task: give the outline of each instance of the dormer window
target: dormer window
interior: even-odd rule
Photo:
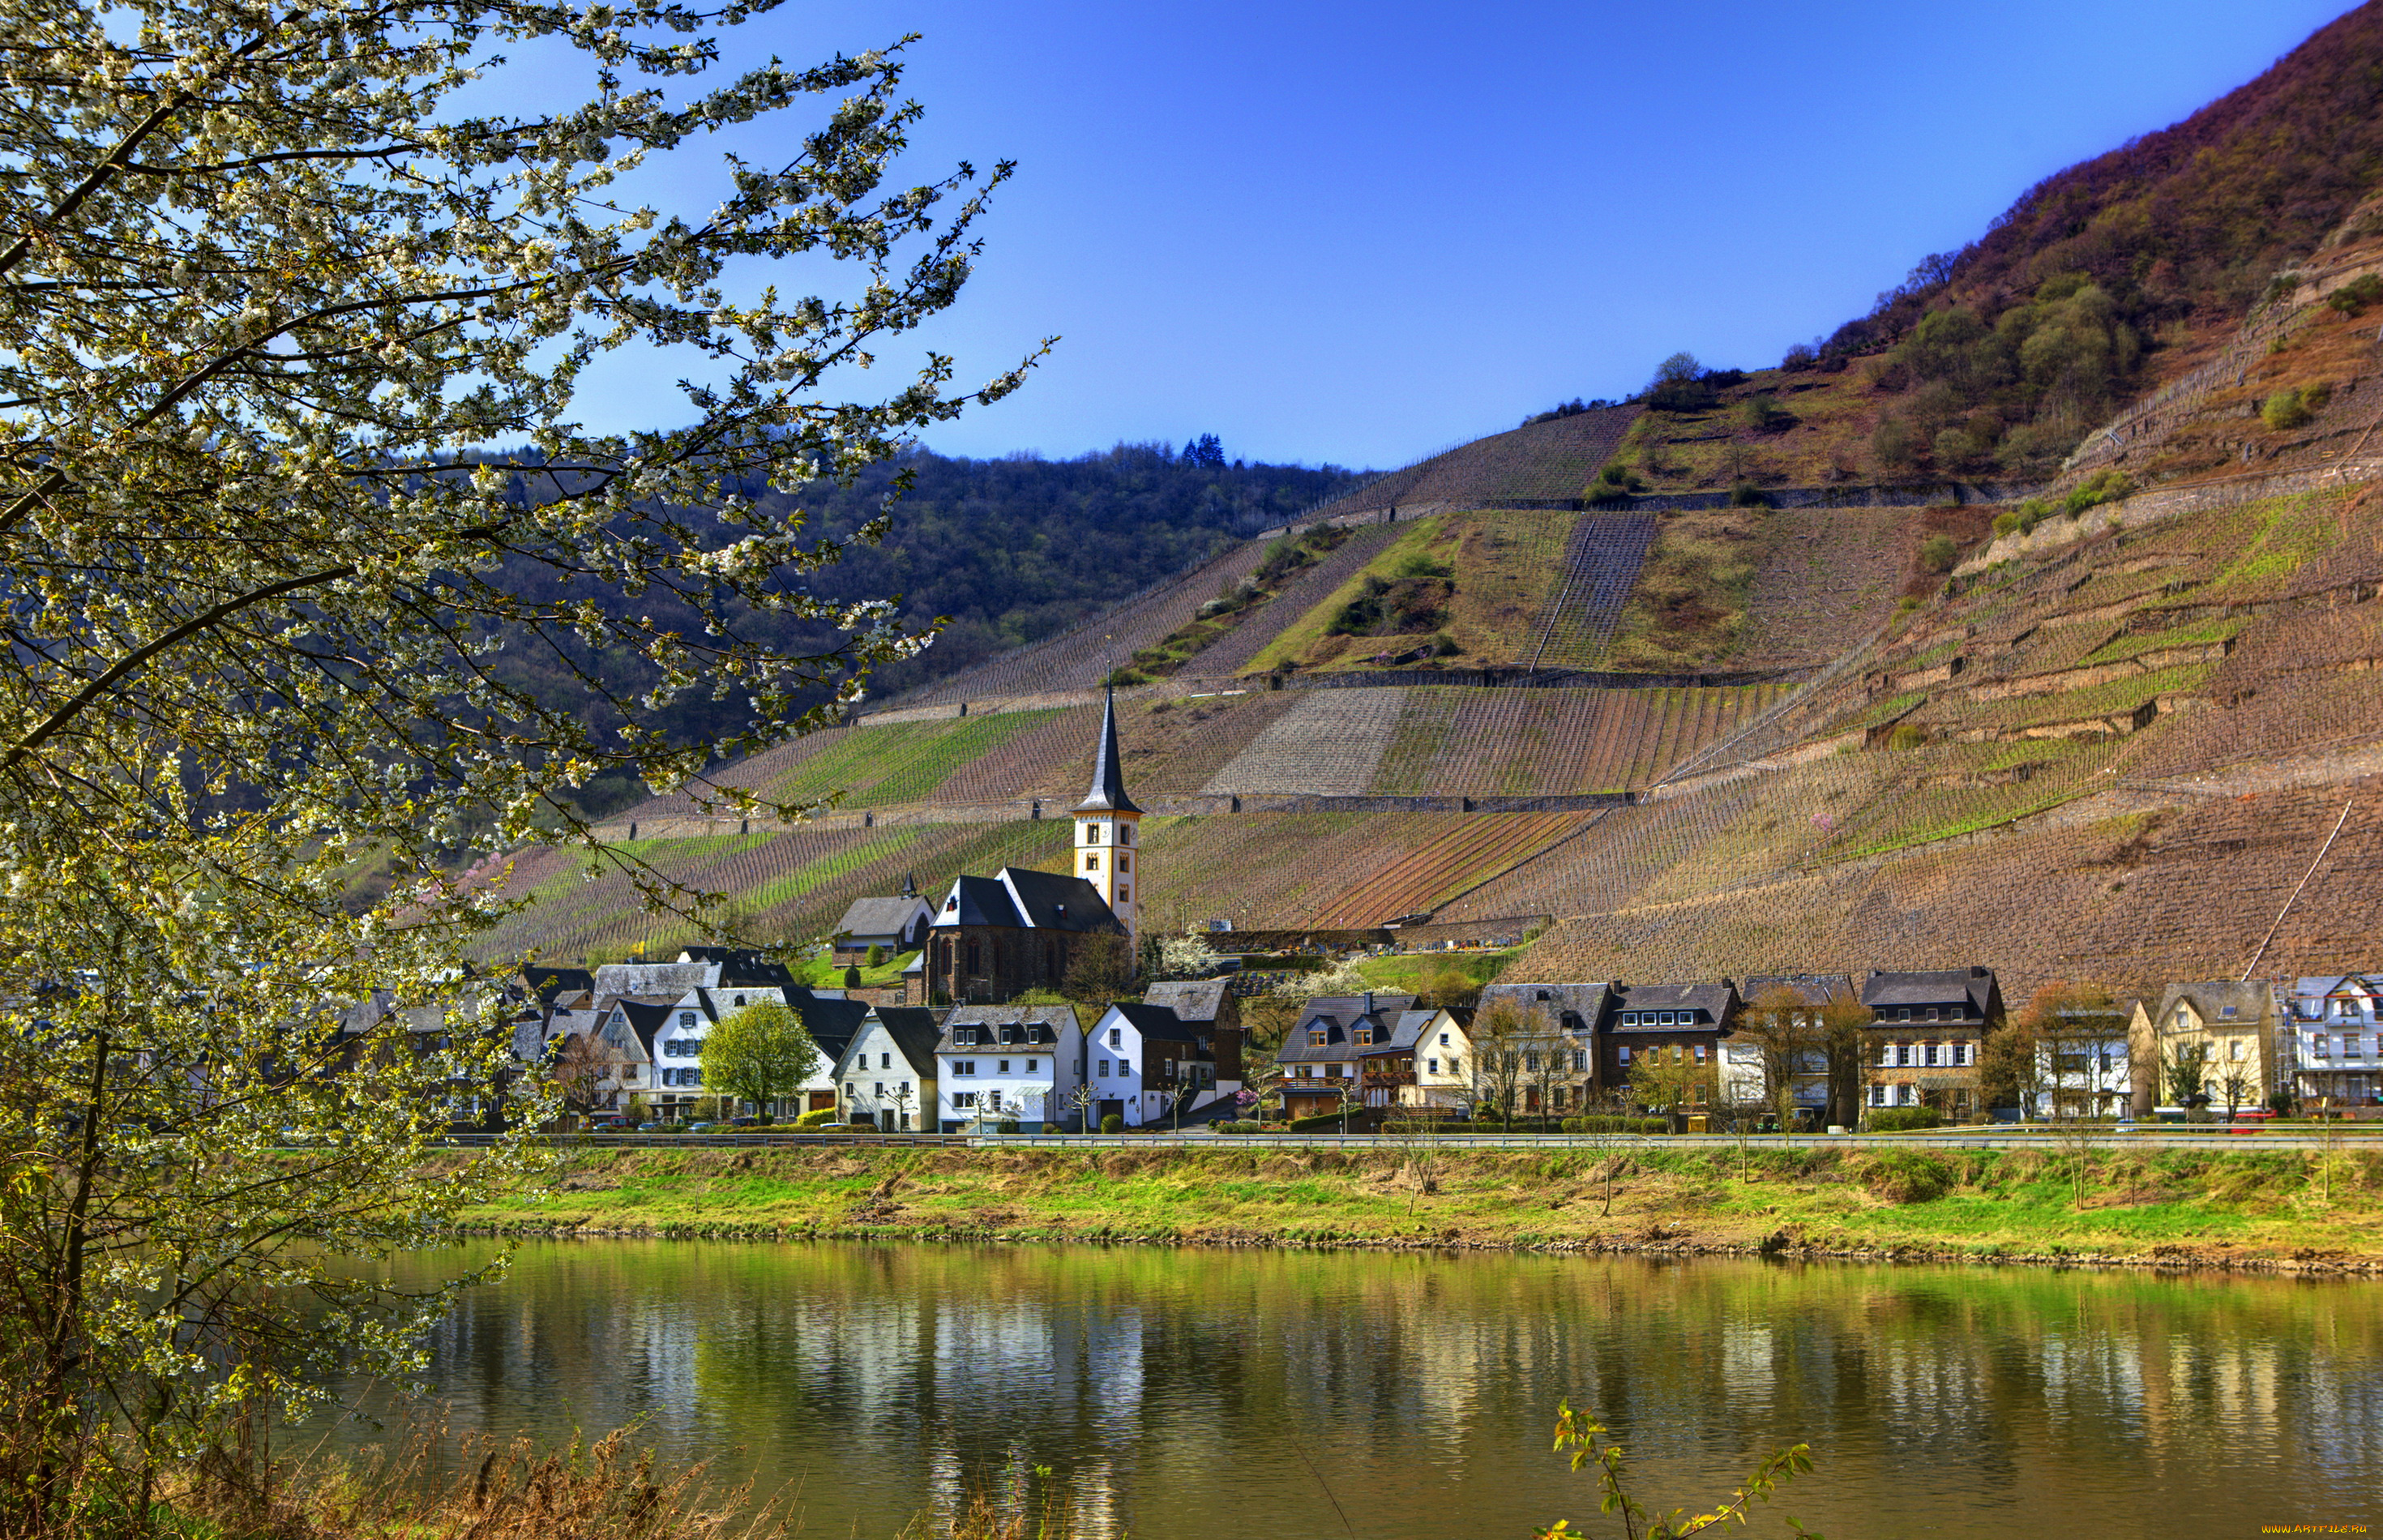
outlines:
[[[1311,1029],[1309,1036],[1310,1046],[1319,1048],[1327,1045],[1327,1031],[1320,1029]]]
[[[1359,1028],[1356,1032],[1355,1037],[1356,1043],[1360,1046],[1370,1046],[1374,1040],[1373,1033],[1370,1029]]]

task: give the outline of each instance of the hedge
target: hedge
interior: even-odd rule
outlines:
[[[1573,1134],[1617,1133],[1660,1135],[1672,1132],[1670,1118],[1658,1116],[1632,1117],[1607,1115],[1592,1115],[1562,1119],[1561,1126],[1562,1132]]]
[[[1871,1132],[1893,1132],[1934,1129],[1942,1126],[1944,1117],[1935,1109],[1920,1106],[1876,1109],[1867,1113],[1864,1126]]]

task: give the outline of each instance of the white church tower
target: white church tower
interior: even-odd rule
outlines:
[[[1130,799],[1123,783],[1112,686],[1106,696],[1095,766],[1090,794],[1072,812],[1077,825],[1074,873],[1093,884],[1127,931],[1130,942],[1139,954],[1137,846],[1136,832],[1142,811]]]

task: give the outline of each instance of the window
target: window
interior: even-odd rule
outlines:
[[[744,1007],[747,1003],[747,997],[743,994],[738,994],[734,997],[734,1004],[738,1007]]]
[[[1002,1092],[996,1089],[988,1093],[988,1104],[991,1110],[999,1111],[1002,1106]]]
[[[911,1084],[908,1079],[898,1082],[896,1096],[905,1099],[908,1098],[911,1093]]]
[[[1131,891],[1130,886],[1120,886],[1117,891],[1118,894],[1118,900],[1120,904],[1130,902],[1131,897]]]
[[[2325,1033],[2318,1033],[2313,1035],[2313,1042],[2315,1057],[2326,1058],[2330,1056],[2329,1051],[2330,1036]]]
[[[1870,1089],[1869,1103],[1873,1106],[1882,1107],[1888,1104],[1888,1087],[1883,1084],[1873,1084]]]
[[[1935,1007],[1929,1007],[1925,1009],[1924,1019],[1932,1022],[1939,1019],[1939,1010]]]
[[[1133,827],[1130,823],[1118,826],[1118,839],[1120,844],[1130,845],[1133,842]]]
[[[679,1026],[684,1029],[693,1029],[697,1022],[697,1015],[692,1012],[682,1012],[679,1016]]]
[[[1536,1073],[1540,1067],[1540,1054],[1536,1051],[1526,1051],[1524,1055],[1524,1066],[1526,1072]]]
[[[1449,1061],[1449,1066],[1448,1073],[1454,1076],[1462,1073],[1462,1059],[1452,1056]],[[1624,1053],[1626,1059],[1626,1048]]]
[[[1032,1074],[1037,1072],[1039,1060],[1030,1059],[1025,1062],[1025,1073]]]
[[[959,1091],[953,1094],[951,1100],[956,1110],[973,1109],[977,1104],[977,1093],[970,1091]]]
[[[1894,1045],[1890,1043],[1882,1043],[1881,1055],[1879,1062],[1882,1067],[1892,1066],[1894,1063]]]
[[[1629,1045],[1624,1044],[1618,1047],[1618,1061],[1620,1065],[1626,1067],[1631,1062],[1632,1051]]]
[[[847,1099],[857,1098],[857,1083],[847,1082],[845,1089]]]
[[[1374,1040],[1372,1029],[1361,1028],[1356,1030],[1355,1041],[1358,1046],[1370,1046]]]
[[[999,1061],[999,1073],[1006,1075],[1011,1073],[1011,1060],[1005,1059]]]
[[[1949,1045],[1949,1063],[1956,1066],[1965,1066],[1968,1062],[1968,1044],[1964,1042],[1956,1042]]]
[[[1912,1063],[1912,1045],[1908,1042],[1898,1042],[1895,1046],[1895,1064],[1899,1066],[1909,1066]]]
[[[878,1098],[882,1098],[886,1094],[883,1081],[879,1081],[874,1083],[873,1094]]]
[[[1100,869],[1100,858],[1097,853],[1087,852],[1083,857],[1084,871],[1089,872],[1097,872]]]
[[[1450,1034],[1441,1031],[1438,1035],[1438,1044],[1444,1048],[1450,1045]]]
[[[2230,1057],[2236,1061],[2240,1061],[2245,1058],[2247,1046],[2246,1041],[2237,1038],[2230,1045]]]
[[[1117,1061],[1117,1074],[1121,1077],[1130,1077],[1132,1073],[1130,1062],[1121,1059]]]
[[[1121,1046],[1121,1029],[1112,1027],[1109,1031],[1108,1036],[1109,1046],[1114,1049]]]
[[[1314,1047],[1322,1047],[1327,1045],[1327,1032],[1322,1029],[1312,1029],[1309,1034],[1309,1046]]]
[[[2231,1005],[2221,1007],[2220,1014],[2221,1018],[2232,1018],[2236,1016],[2238,1008]],[[2344,1014],[2348,1014],[2347,1009]]]
[[[881,1053],[881,1068],[891,1068],[891,1056],[890,1052]]]
[[[1932,1067],[1937,1066],[1939,1058],[1939,1045],[1932,1041],[1921,1044],[1921,1063],[1925,1066]]]
[[[1658,1025],[1666,1027],[1674,1025],[1675,1019],[1675,1013],[1667,1011],[1658,1013],[1657,1019]]]
[[[1098,1061],[1097,1073],[1099,1077],[1105,1078],[1111,1074],[1111,1061],[1106,1058],[1103,1058]]]
[[[1586,1073],[1588,1067],[1587,1050],[1574,1050],[1572,1055],[1574,1072],[1578,1073]]]
[[[1129,873],[1130,869],[1130,855],[1122,852],[1117,856],[1116,864],[1117,871],[1121,874]]]
[[[1426,1072],[1435,1075],[1438,1073],[1439,1065],[1437,1057],[1426,1058]]]
[[[1694,1046],[1694,1054],[1695,1062],[1701,1065],[1707,1062],[1707,1044],[1699,1043]]]
[[[1917,1103],[1917,1089],[1913,1084],[1907,1082],[1897,1087],[1897,1103],[1903,1105],[1912,1105]]]
[[[961,1076],[974,1076],[977,1072],[975,1061],[956,1061],[954,1065],[954,1074]]]

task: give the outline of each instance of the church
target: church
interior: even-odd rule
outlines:
[[[1105,698],[1091,790],[1072,812],[1075,825],[1070,873],[1063,875],[1007,867],[993,877],[957,877],[935,912],[920,958],[917,1004],[1003,1003],[1031,989],[1059,989],[1074,958],[1092,936],[1121,936],[1130,960],[1138,942],[1136,884],[1137,829],[1142,814],[1125,790],[1112,689]]]

